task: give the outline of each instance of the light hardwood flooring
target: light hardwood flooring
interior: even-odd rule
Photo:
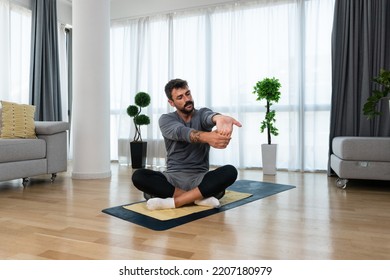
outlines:
[[[88,259],[109,260],[132,259],[211,259],[215,260],[232,259],[308,260],[313,259],[329,260],[336,259],[390,259],[390,182],[380,181],[351,181],[345,190],[335,187],[335,177],[329,177],[324,173],[278,172],[276,176],[263,176],[261,170],[239,170],[239,178],[295,185],[296,188],[214,215],[165,231],[153,231],[103,213],[101,209],[142,200],[142,194],[131,185],[132,168],[112,163],[112,178],[97,180],[72,180],[70,171],[59,174],[55,182],[50,184],[50,176],[33,177],[29,186],[22,188],[20,179],[0,183],[0,259],[55,259],[68,260]]]

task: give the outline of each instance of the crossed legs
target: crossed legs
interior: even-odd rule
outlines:
[[[132,179],[136,188],[155,197],[148,200],[147,205],[150,210],[160,209],[175,208],[194,203],[200,205],[215,207],[219,207],[219,200],[213,196],[225,191],[226,188],[233,184],[237,177],[237,171],[235,167],[230,165],[225,165],[207,173],[206,174],[199,186],[189,191],[185,191],[170,184],[161,172],[145,169],[139,169],[134,172]]]

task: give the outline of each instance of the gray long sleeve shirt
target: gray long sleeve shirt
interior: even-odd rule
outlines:
[[[159,120],[159,124],[165,143],[167,154],[167,170],[163,173],[173,185],[179,188],[187,190],[191,189],[199,185],[204,175],[209,169],[209,154],[210,146],[206,143],[191,143],[190,134],[192,130],[205,131],[210,132],[215,125],[212,120],[212,116],[218,114],[207,108],[202,108],[198,110],[195,109],[191,120],[187,123],[175,112],[162,115]]]

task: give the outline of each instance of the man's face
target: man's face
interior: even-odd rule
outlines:
[[[175,107],[178,110],[183,113],[188,115],[192,113],[194,109],[194,103],[192,98],[191,91],[190,91],[187,86],[186,88],[176,88],[172,90],[172,99],[174,100],[168,100],[171,106]]]

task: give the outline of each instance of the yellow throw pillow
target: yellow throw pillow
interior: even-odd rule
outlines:
[[[35,106],[23,104],[19,104],[5,101],[1,101],[2,105],[2,121],[1,138],[36,138],[35,129],[34,116],[35,110]]]

